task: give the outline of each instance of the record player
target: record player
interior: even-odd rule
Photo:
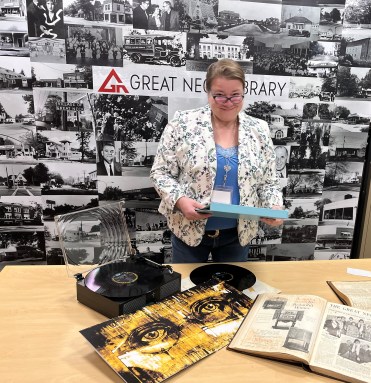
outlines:
[[[81,303],[110,318],[135,311],[147,305],[161,300],[175,293],[180,291],[181,275],[173,271],[171,266],[159,264],[142,256],[133,247],[131,243],[135,243],[135,229],[129,230],[126,223],[127,210],[122,201],[97,207],[73,212],[55,217],[58,234],[69,276],[76,278],[77,300]]]

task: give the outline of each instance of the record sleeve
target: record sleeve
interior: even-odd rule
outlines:
[[[131,314],[126,314],[85,329],[80,332],[104,360],[126,383],[160,383],[224,347],[228,344],[252,305],[252,300],[242,293],[231,286],[223,283],[204,283],[186,291],[180,292],[161,301],[148,306]]]
[[[235,205],[223,203],[211,202],[211,204],[202,209],[197,209],[198,213],[210,214],[215,217],[236,218],[240,218],[252,220],[259,220],[260,218],[283,219],[288,219],[288,210],[283,210],[264,208],[253,207],[249,206]]]

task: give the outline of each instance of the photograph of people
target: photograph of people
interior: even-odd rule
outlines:
[[[148,29],[148,20],[149,16],[147,11],[150,5],[150,1],[148,0],[139,0],[139,5],[133,9],[133,28],[136,29]]]
[[[163,11],[161,17],[161,30],[170,31],[179,31],[179,13],[172,8],[172,5],[170,1],[164,1],[163,4]]]
[[[104,141],[100,144],[102,144],[102,149],[100,152],[101,157],[97,165],[97,175],[114,176],[122,176],[122,168],[119,162],[115,161],[115,156],[116,150],[113,142]]]
[[[276,146],[275,148],[276,162],[276,167],[277,177],[280,178],[286,178],[287,176],[287,172],[286,174],[287,169],[288,149],[284,146]]]
[[[39,0],[32,0],[27,2],[27,18],[29,37],[39,37],[41,33],[40,26],[42,21],[44,17],[43,14],[45,11],[45,9]]]
[[[159,30],[161,26],[161,13],[160,9],[158,5],[154,4],[152,7],[151,14],[148,21],[148,29],[151,30]]]
[[[41,32],[39,36],[41,37],[45,37],[54,39],[59,38],[64,38],[63,27],[63,13],[62,6],[58,6],[56,0],[47,0],[45,4],[45,9],[42,15],[40,29]]]
[[[165,216],[172,233],[173,263],[207,262],[211,253],[213,262],[247,261],[248,255],[248,244],[256,235],[259,222],[242,219],[218,218],[196,211],[210,203],[213,189],[230,198],[232,204],[282,209],[282,196],[276,172],[274,148],[267,123],[241,112],[243,106],[245,79],[245,73],[238,63],[230,59],[222,59],[208,66],[205,85],[208,95],[208,105],[200,108],[178,112],[165,128],[159,144],[150,175],[155,187],[161,198],[159,212]],[[277,226],[282,224],[282,220],[260,219],[265,223]]]

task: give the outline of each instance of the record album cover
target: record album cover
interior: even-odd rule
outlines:
[[[83,330],[80,333],[89,341],[99,354],[118,375],[128,383],[161,382],[224,347],[229,343],[252,304],[252,300],[241,292],[223,282],[214,285],[208,282],[176,294],[162,301],[143,308],[134,313],[120,316]]]

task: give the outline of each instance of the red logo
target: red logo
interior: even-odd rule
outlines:
[[[122,82],[121,78],[118,75],[114,69],[112,69],[105,80],[102,84],[98,90],[98,92],[116,93],[120,93],[121,89],[124,93],[129,93],[128,89],[126,87]],[[117,84],[111,84],[109,88],[107,85],[111,80],[113,77],[117,82]]]

